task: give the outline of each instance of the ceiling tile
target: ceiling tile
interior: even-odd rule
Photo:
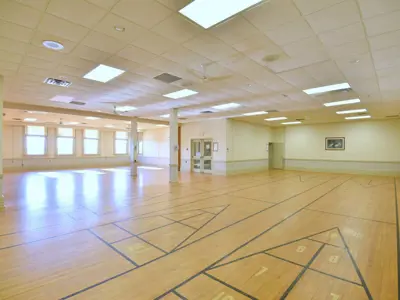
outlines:
[[[98,23],[94,29],[99,32],[103,33],[112,37],[129,43],[140,36],[141,36],[147,32],[145,29],[125,19],[114,14],[110,13]],[[125,29],[123,32],[117,31],[115,28],[115,26],[121,27]]]
[[[90,71],[91,70],[82,69],[69,66],[65,65],[61,65],[57,68],[57,72],[62,75],[70,75],[78,77],[82,77]]]
[[[40,20],[41,16],[41,12],[19,3],[14,1],[8,0],[2,0],[0,3],[0,19],[20,25],[34,29],[38,24]]]
[[[319,86],[319,82],[317,81],[311,76],[310,76],[304,69],[300,68],[298,69],[280,73],[277,75],[280,77],[285,81],[301,89],[306,89],[315,87]]]
[[[282,46],[303,39],[314,36],[315,34],[311,28],[308,24],[303,18],[299,17],[293,21],[284,24],[272,30],[266,31],[266,35],[273,41],[278,45]]]
[[[38,82],[43,82],[47,77],[51,77],[52,73],[51,71],[44,69],[33,67],[22,65],[19,69],[19,74],[28,74],[35,75]]]
[[[289,56],[293,58],[296,57],[308,57],[319,54],[323,53],[324,54],[326,53],[325,49],[322,44],[316,36],[312,36],[314,37],[307,38],[284,46],[283,49]]]
[[[178,46],[163,54],[163,57],[167,58],[188,68],[192,68],[201,71],[202,69],[201,65],[210,63],[210,60],[186,48],[182,46]]]
[[[87,28],[67,21],[49,14],[45,14],[42,19],[38,27],[38,29],[45,33],[56,35],[68,40],[78,42],[86,36],[89,31]]]
[[[172,11],[154,0],[121,0],[112,10],[112,12],[120,16],[124,17],[141,26],[149,29],[153,27],[168,17],[172,12]]]
[[[397,46],[374,51],[372,53],[376,69],[380,69],[387,68],[400,64],[400,45],[399,45]]]
[[[121,69],[126,70],[128,70],[132,72],[136,72],[134,71],[141,66],[139,63],[135,62],[132,61],[115,55],[108,58],[104,61],[104,64],[110,66]]]
[[[322,10],[309,15],[306,18],[309,23],[315,32],[318,33],[331,30],[340,28],[360,21],[360,16],[358,8],[356,4],[353,0],[347,0],[343,2]]]
[[[176,46],[176,44],[170,40],[159,35],[155,33],[148,31],[140,36],[140,37],[134,40],[131,44],[145,50],[157,55],[160,55],[164,53],[172,48]]]
[[[55,68],[58,64],[57,62],[53,62],[37,58],[28,56],[25,56],[22,62],[22,65],[26,66],[33,67],[37,68],[50,70]]]
[[[170,60],[163,57],[159,56],[148,63],[149,66],[169,73],[179,77],[182,77],[186,72],[185,67],[182,66]]]
[[[79,44],[71,53],[72,56],[74,56],[100,63],[110,56],[110,54],[81,44]]]
[[[178,11],[189,4],[192,0],[156,0],[160,3],[164,5],[174,11]]]
[[[344,75],[348,80],[356,80],[369,79],[376,78],[376,75],[374,65],[370,57],[369,53],[358,57],[360,61],[355,64],[351,62],[348,58],[344,58],[336,60],[337,65]]]
[[[206,33],[204,33],[185,43],[184,44],[185,47],[209,59],[216,61],[222,60],[222,59],[236,54],[238,52],[231,47],[225,44],[218,39]]]
[[[337,46],[357,40],[365,38],[365,33],[364,28],[361,22],[357,22],[348,26],[337,29],[332,30],[321,33],[318,35],[320,39],[324,45],[330,47]]]
[[[238,43],[244,40],[249,36],[256,35],[254,34],[259,34],[259,30],[246,19],[243,16],[239,15],[235,17],[214,27],[212,27],[209,31],[224,42],[231,45]]]
[[[291,0],[280,0],[276,1],[266,2],[247,11],[243,13],[243,16],[251,23],[259,29],[264,32],[267,30],[270,30],[280,26],[297,18],[301,16],[298,10]]]
[[[82,42],[82,44],[86,45],[86,46],[100,50],[104,52],[112,53],[112,54],[117,52],[124,48],[126,45],[126,43],[120,40],[111,37],[104,34],[93,31],[89,33],[89,34]]]
[[[160,70],[146,66],[140,66],[134,70],[134,74],[135,73],[148,78],[154,78],[154,77],[159,75],[164,72]]]
[[[390,32],[369,38],[370,45],[372,50],[378,50],[388,48],[394,46],[400,45],[400,30],[392,32]]]
[[[332,61],[327,61],[325,62],[319,63],[304,67],[304,70],[322,85],[329,85],[335,83],[342,82],[346,81],[343,75],[338,68],[336,64]]]
[[[334,59],[345,57],[350,57],[352,58],[356,57],[365,53],[369,53],[369,45],[367,40],[365,39],[360,39],[362,40],[357,40],[349,43],[343,44],[339,46],[329,48],[328,52],[329,52],[330,56]]]
[[[152,30],[153,31],[169,39],[178,43],[182,43],[197,35],[202,31],[200,27],[189,21],[182,16],[178,14],[174,13],[164,20],[155,26]]]
[[[0,37],[0,49],[2,50],[6,50],[6,51],[20,54],[24,54],[28,44],[21,42],[13,40],[11,40],[7,38]]]
[[[2,50],[0,50],[0,59],[4,61],[16,63],[20,63],[22,60],[23,56],[19,54]]]
[[[0,72],[1,74],[3,69],[4,70],[14,71],[18,70],[19,65],[20,64],[7,61],[0,60]]]
[[[89,61],[81,58],[70,56],[66,57],[65,57],[62,62],[63,65],[69,66],[81,69],[88,70],[94,69],[98,64],[92,61]]]
[[[42,42],[46,40],[50,40],[60,42],[64,47],[64,49],[58,52],[65,53],[69,53],[76,45],[76,43],[60,37],[55,35],[50,34],[39,31],[35,31],[35,33],[32,39],[31,44],[38,47],[43,47]]]
[[[17,40],[22,42],[29,43],[33,35],[34,30],[22,26],[4,21],[0,21],[0,36],[2,36],[8,38]]]
[[[334,5],[344,1],[345,0],[317,0],[319,1],[311,0],[294,0],[294,1],[296,5],[303,15],[307,15],[316,12]]]
[[[130,45],[126,46],[123,50],[119,51],[117,55],[126,59],[136,62],[140,64],[148,64],[148,62],[152,60],[157,56],[153,54],[134,46]]]
[[[50,50],[44,47],[38,47],[33,45],[29,45],[26,51],[26,55],[44,60],[51,61],[60,61],[68,54],[66,54],[62,52]]]
[[[43,11],[45,11],[50,0],[15,0],[18,2],[24,5],[29,6],[36,9]]]
[[[67,20],[71,22],[79,24],[89,28],[91,28],[96,24],[104,17],[107,12],[106,10],[95,5],[89,3],[83,0],[70,0],[66,1],[62,0],[52,0],[47,8],[47,12]]]
[[[364,18],[369,18],[382,14],[389,13],[396,10],[400,10],[400,1],[396,0],[380,0],[378,1],[374,0],[358,0],[363,17]]]
[[[368,36],[374,36],[382,34],[388,32],[398,30],[400,29],[400,9],[399,11],[395,11],[390,13],[378,15],[378,16],[364,20],[364,24],[365,24]]]
[[[101,7],[107,10],[109,10],[120,0],[86,0],[89,2],[96,5]]]

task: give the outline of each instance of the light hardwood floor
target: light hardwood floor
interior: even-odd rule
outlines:
[[[389,300],[398,298],[398,232],[397,219],[400,195],[400,178],[286,171],[275,171],[226,177],[181,173],[180,184],[168,184],[168,171],[140,169],[137,179],[130,178],[127,168],[101,170],[20,173],[5,175],[6,210],[0,213],[0,299],[107,299],[144,299],[197,299],[220,300],[262,299],[341,300],[374,299]]]

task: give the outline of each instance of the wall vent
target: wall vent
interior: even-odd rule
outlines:
[[[168,73],[163,73],[159,75],[153,78],[160,81],[161,81],[168,84],[183,79],[181,78],[176,76]]]
[[[68,87],[72,84],[71,82],[59,79],[50,78],[46,78],[44,82],[45,83],[51,85],[53,85],[63,87]]]
[[[202,111],[199,113],[204,114],[210,114],[215,112],[211,111],[207,110],[209,111]]]
[[[86,103],[78,101],[73,101],[69,102],[71,104],[78,105],[82,106],[87,104]]]

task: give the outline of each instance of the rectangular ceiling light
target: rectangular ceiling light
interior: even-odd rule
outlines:
[[[188,89],[182,89],[182,90],[171,93],[162,96],[173,99],[178,99],[186,97],[197,94],[198,92]]]
[[[35,118],[25,118],[24,121],[29,122],[34,122],[38,120]]]
[[[224,110],[240,107],[241,105],[237,103],[226,103],[228,104],[215,105],[217,106],[212,106],[213,109],[220,110]]]
[[[84,119],[91,120],[97,120],[101,118],[97,117],[87,117]]]
[[[303,122],[299,121],[294,121],[292,122],[286,122],[280,123],[284,125],[289,125],[300,124]]]
[[[264,120],[266,121],[272,121],[285,120],[288,118],[286,117],[277,117],[273,118],[268,118]]]
[[[168,127],[168,125],[161,124],[157,124],[156,127]]]
[[[170,114],[165,114],[160,116],[162,118],[169,118],[170,116]]]
[[[128,112],[134,110],[138,109],[137,108],[132,106],[118,106],[114,109],[118,112]]]
[[[320,87],[304,90],[305,93],[309,95],[318,94],[333,91],[347,89],[352,87],[347,83],[339,83],[341,84],[337,84],[326,86]]]
[[[357,116],[347,117],[344,119],[349,120],[364,119],[368,119],[372,117],[369,115],[365,115],[363,116]]]
[[[358,113],[367,112],[367,109],[354,109],[354,110],[338,111],[337,110],[336,114],[347,114]]]
[[[78,122],[68,122],[64,123],[64,125],[77,125],[81,123]]]
[[[261,115],[268,114],[268,112],[264,111],[257,111],[259,112],[254,112],[241,114],[244,116],[252,116]]]
[[[126,71],[122,70],[104,65],[101,64],[88,73],[82,78],[84,78],[105,83],[122,74]]]
[[[359,103],[361,102],[360,99],[348,99],[350,100],[345,100],[333,102],[325,103],[324,106],[328,107],[335,106],[339,106],[343,105]]]
[[[235,15],[240,12],[249,8],[263,1],[264,0],[217,0],[196,0],[191,3],[179,11],[182,14],[193,21],[201,26],[206,29],[223,21]]]

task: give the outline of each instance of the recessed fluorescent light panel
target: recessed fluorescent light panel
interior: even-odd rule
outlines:
[[[268,114],[268,112],[264,111],[260,111],[258,112],[244,113],[243,116],[252,116],[261,115]]]
[[[64,123],[64,125],[77,125],[81,123],[78,122],[68,122]]]
[[[240,12],[249,8],[263,1],[264,0],[217,0],[196,0],[191,3],[179,11],[182,14],[193,21],[201,26],[206,29],[223,21],[235,15]]]
[[[299,121],[295,121],[291,122],[284,122],[280,124],[287,125],[291,125],[300,124],[303,122]]]
[[[47,112],[37,111],[26,111],[27,113],[32,114],[47,114]]]
[[[165,114],[160,116],[162,118],[169,118],[170,116],[170,114]]]
[[[100,64],[100,65],[82,77],[84,78],[105,83],[122,74],[126,71],[122,70],[104,65]]]
[[[364,116],[357,116],[347,117],[344,119],[349,120],[364,119],[368,119],[372,117],[370,115],[366,115]]]
[[[110,128],[114,128],[114,125],[106,125],[103,127]]]
[[[50,101],[64,103],[71,103],[69,102],[73,101],[74,97],[58,95],[50,99]]]
[[[367,109],[354,109],[354,110],[338,111],[337,110],[336,114],[347,114],[358,113],[367,112]]]
[[[29,122],[34,122],[38,120],[35,118],[25,118],[24,121]]]
[[[168,127],[168,125],[158,124],[155,126],[160,127]]]
[[[173,99],[178,99],[187,97],[193,95],[197,94],[198,92],[188,89],[185,89],[178,91],[164,95],[164,97],[170,98]]]
[[[333,102],[325,103],[324,106],[328,107],[335,106],[339,106],[343,105],[359,103],[361,102],[360,99],[348,99],[350,100],[345,100]]]
[[[84,119],[91,120],[97,120],[101,118],[97,117],[87,117]]]
[[[288,118],[286,117],[274,117],[276,118],[272,118],[264,119],[267,121],[274,121],[285,120]]]
[[[304,90],[305,93],[309,95],[318,94],[333,91],[346,89],[351,88],[349,84],[347,83],[339,83],[341,84],[337,84],[326,86],[320,87]]]
[[[228,104],[224,104],[213,106],[212,107],[213,109],[220,110],[224,110],[236,108],[241,106],[240,104],[236,103],[226,103]]]
[[[126,112],[134,110],[138,109],[137,108],[132,106],[119,106],[115,108],[116,111],[121,112]]]

